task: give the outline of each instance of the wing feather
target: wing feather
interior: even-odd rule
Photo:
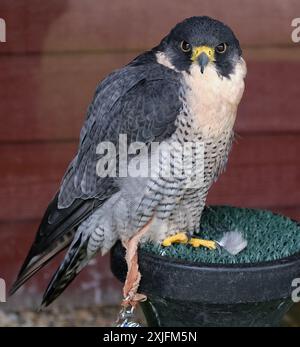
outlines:
[[[154,141],[160,142],[171,136],[175,129],[175,121],[181,107],[179,96],[180,81],[178,73],[155,62],[154,53],[147,53],[135,59],[131,64],[114,72],[101,82],[97,87],[94,98],[88,109],[86,120],[81,131],[78,152],[68,168],[62,181],[60,189],[46,211],[39,228],[34,242],[15,282],[11,290],[12,294],[17,289],[57,254],[70,244],[78,227],[93,211],[95,207],[99,206],[115,193],[118,189],[113,178],[107,177],[98,177],[96,173],[96,166],[100,157],[96,152],[97,145],[102,141],[109,141],[117,145],[119,138],[119,134],[127,134],[129,143],[136,141],[147,143]]]

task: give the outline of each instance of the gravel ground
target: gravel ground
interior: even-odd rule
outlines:
[[[38,312],[34,311],[26,310],[19,312],[7,311],[9,312],[0,311],[0,327],[46,327],[44,326],[53,327],[67,327],[71,326],[82,327],[86,326],[89,327],[109,327],[114,326],[120,308],[116,306],[112,306],[110,307],[106,307],[86,309],[47,309],[47,311]],[[300,305],[295,305],[293,309],[287,314],[282,325],[296,327],[300,327]],[[142,313],[137,310],[137,320],[140,324],[144,322]]]
[[[75,327],[109,327],[114,326],[120,307],[113,306],[111,307],[107,307],[84,309],[49,309],[40,312],[28,310],[24,310],[19,312],[9,311],[0,311],[0,327]],[[137,310],[137,320],[140,324],[143,322],[142,313]]]

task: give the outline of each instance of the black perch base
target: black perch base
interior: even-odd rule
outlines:
[[[300,277],[300,253],[279,260],[253,264],[212,264],[194,263],[153,254],[139,249],[139,263],[142,276],[139,292],[147,295],[148,300],[141,305],[149,327],[205,327],[242,326],[253,327],[257,326],[264,327],[280,325],[282,318],[292,305],[291,294],[293,289],[291,285],[294,278]],[[127,266],[124,258],[125,252],[120,242],[111,251],[111,266],[113,274],[124,283],[127,271]]]
[[[195,302],[189,302],[169,299],[165,300],[164,299],[150,296],[147,301],[141,304],[145,316],[149,327],[256,327],[262,327],[279,326],[283,316],[289,309],[292,304],[291,300],[284,299],[261,303],[235,304],[210,304]]]

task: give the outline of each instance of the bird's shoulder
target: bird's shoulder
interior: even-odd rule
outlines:
[[[151,50],[139,55],[126,65],[121,68],[114,71],[98,84],[95,92],[95,96],[104,92],[109,92],[109,88],[113,88],[119,90],[124,94],[134,86],[142,82],[145,83],[150,83],[154,81],[162,81],[170,83],[170,84],[179,86],[181,77],[178,71],[171,69],[160,63],[157,60],[155,51]]]
[[[129,64],[113,72],[109,75],[97,86],[95,94],[87,113],[87,118],[81,133],[81,145],[87,134],[89,138],[96,132],[102,132],[97,134],[97,138],[112,140],[112,137],[122,130],[128,134],[132,131],[136,132],[136,126],[142,131],[145,125],[144,123],[147,119],[153,124],[157,120],[160,124],[160,129],[164,122],[166,127],[170,121],[175,121],[181,106],[180,93],[181,78],[178,72],[167,67],[157,62],[155,52],[150,51],[140,55],[132,60]],[[133,140],[146,140],[141,138]]]

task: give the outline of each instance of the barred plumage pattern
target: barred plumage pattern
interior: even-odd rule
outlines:
[[[110,223],[105,223],[109,230],[104,230],[103,226],[105,219],[101,221],[103,235],[111,233],[118,234],[121,239],[125,240],[132,236],[154,216],[154,220],[147,235],[143,240],[150,239],[161,242],[165,238],[179,231],[184,231],[191,234],[197,231],[208,190],[225,166],[232,141],[233,135],[232,129],[227,129],[216,139],[206,139],[189,124],[194,120],[188,116],[188,112],[181,112],[176,121],[177,128],[168,142],[171,153],[162,151],[157,169],[157,176],[141,179],[138,185],[137,180],[123,179],[120,184],[120,191],[115,203],[113,217]],[[184,158],[183,166],[191,175],[182,177],[174,176],[168,177],[166,173],[171,169],[179,171],[182,166],[182,152],[178,151],[186,143],[192,144],[192,157]],[[99,239],[99,229],[96,228],[92,235],[92,239]],[[94,250],[100,243],[90,241]],[[204,165],[196,168],[195,162],[200,162]],[[194,182],[195,187],[190,186],[190,181]],[[126,194],[132,189],[134,194]],[[167,161],[167,157],[171,158],[171,162]],[[197,143],[202,145],[197,147]]]

